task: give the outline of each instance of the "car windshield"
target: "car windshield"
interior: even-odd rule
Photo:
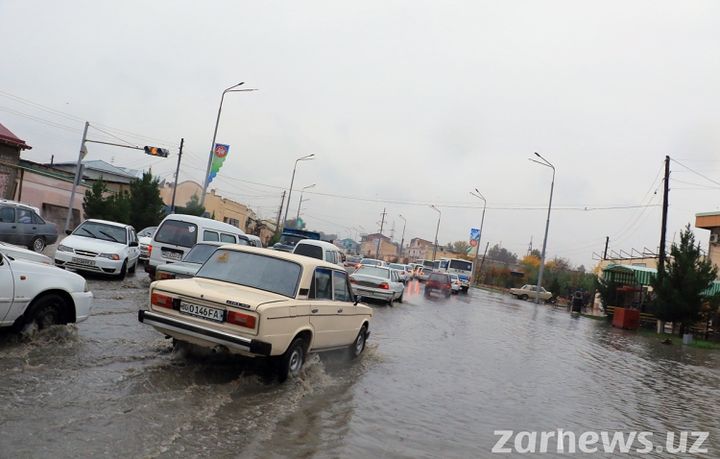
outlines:
[[[196,277],[219,280],[270,292],[289,297],[295,297],[303,267],[295,262],[271,256],[226,249],[220,249],[215,251],[198,272]]]
[[[153,226],[154,227],[149,227],[145,228],[138,233],[137,236],[140,237],[152,237],[157,227]]]
[[[379,266],[383,263],[381,261],[373,259],[368,259],[366,258],[361,260],[361,264],[365,265],[374,266]]]
[[[73,231],[73,235],[86,237],[110,241],[125,244],[127,240],[126,228],[107,224],[98,222],[85,221]]]
[[[163,223],[162,223],[154,237],[157,242],[170,244],[185,247],[193,247],[197,241],[197,225],[190,223],[177,220],[167,220]]]
[[[405,270],[405,266],[400,264],[391,263],[389,266],[390,268],[395,269],[400,271],[404,271]]]
[[[450,260],[449,265],[448,267],[451,269],[455,269],[463,271],[472,271],[472,263],[468,261],[460,260]]]
[[[452,280],[459,280],[459,279],[458,275],[454,274],[451,274],[450,277]]]
[[[310,257],[318,259],[323,259],[323,251],[321,247],[309,244],[303,243],[299,243],[301,244],[296,245],[295,249],[293,253]]]
[[[388,279],[390,276],[390,270],[386,268],[377,267],[369,266],[363,266],[357,270],[354,274],[366,275],[379,277]]]
[[[446,282],[449,280],[448,279],[447,275],[446,275],[434,273],[429,276],[429,280],[441,282]]]
[[[197,244],[186,254],[182,261],[190,263],[202,264],[206,262],[209,257],[218,249],[218,246],[209,244]]]
[[[280,244],[294,246],[300,241],[307,238],[301,236],[291,235],[282,235],[279,241]]]

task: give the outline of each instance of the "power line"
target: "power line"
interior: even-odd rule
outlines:
[[[710,178],[699,172],[698,172],[682,163],[672,158],[670,158],[671,161],[683,167],[689,171],[695,174],[716,185],[720,186],[720,182]]]

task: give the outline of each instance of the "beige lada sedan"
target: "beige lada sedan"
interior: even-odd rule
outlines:
[[[358,302],[354,297],[347,273],[342,267],[318,259],[278,251],[239,245],[227,245],[221,247],[206,261],[193,278],[157,281],[150,284],[150,309],[139,311],[139,321],[178,341],[252,357],[266,357],[273,360],[281,380],[299,372],[308,353],[348,348],[351,357],[358,357],[364,350],[373,309]]]

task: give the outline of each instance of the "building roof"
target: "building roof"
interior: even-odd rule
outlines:
[[[128,169],[115,166],[102,160],[87,160],[82,162],[84,171],[90,170],[102,173],[115,175],[116,176],[131,179],[142,178],[142,173],[139,178],[136,170]],[[58,167],[70,167],[75,168],[77,162],[63,162],[61,163],[54,163],[53,166]]]
[[[4,125],[0,124],[0,143],[20,148],[22,150],[29,149],[33,148],[23,140],[19,138],[7,128]]]

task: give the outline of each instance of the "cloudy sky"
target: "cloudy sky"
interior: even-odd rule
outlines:
[[[346,236],[377,230],[383,207],[398,240],[407,217],[406,241],[413,237],[433,239],[438,214],[427,205],[434,203],[442,209],[440,242],[466,239],[470,227],[479,225],[482,203],[468,193],[476,187],[488,198],[483,239],[524,255],[532,237],[535,248],[541,246],[552,171],[527,160],[536,150],[556,165],[557,173],[547,253],[589,266],[609,235],[611,249],[628,251],[658,246],[662,185],[660,172],[665,155],[672,156],[669,239],[694,218],[696,212],[720,210],[720,129],[720,3],[716,1],[492,1],[269,1],[263,2],[125,1],[121,2],[0,0],[2,67],[0,74],[0,122],[35,147],[22,156],[39,162],[75,160],[85,118],[105,132],[91,128],[90,138],[112,141],[115,137],[138,145],[163,144],[175,150],[182,136],[186,146],[179,178],[202,181],[221,91],[237,81],[260,91],[227,95],[217,141],[231,145],[230,156],[211,188],[225,196],[251,204],[263,217],[274,218],[296,158],[313,152],[318,159],[299,164],[294,188],[317,183],[303,206],[303,217],[310,227]],[[102,159],[127,167],[151,167],[154,173],[172,179],[176,156],[157,160],[134,150],[91,145],[88,159]],[[697,231],[700,240],[707,243],[708,231]],[[290,209],[298,208],[296,192]]]

